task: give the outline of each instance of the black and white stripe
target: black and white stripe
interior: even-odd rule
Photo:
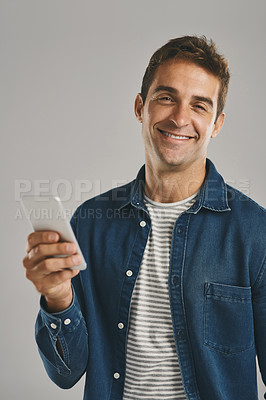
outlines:
[[[152,226],[145,250],[139,274],[133,293],[131,304],[130,319],[127,342],[126,374],[123,400],[185,400],[186,396],[183,387],[182,378],[177,355],[173,331],[169,300],[168,279],[173,226],[180,214],[188,209],[194,204],[197,193],[187,199],[176,203],[157,203],[145,197],[145,203],[151,218]]]

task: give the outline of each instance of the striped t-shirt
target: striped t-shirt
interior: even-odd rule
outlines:
[[[136,282],[131,301],[130,318],[127,341],[126,372],[123,400],[186,400],[177,354],[173,332],[169,298],[168,281],[172,234],[175,223],[180,214],[190,208],[195,202],[197,193],[186,199],[175,203],[157,203],[144,196],[144,201],[151,218],[151,228],[141,265],[139,275]]]

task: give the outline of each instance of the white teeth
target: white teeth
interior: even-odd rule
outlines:
[[[167,136],[175,139],[182,139],[187,140],[191,138],[185,136],[173,135],[161,130],[162,133]]]

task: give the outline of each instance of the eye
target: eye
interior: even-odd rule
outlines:
[[[206,111],[206,107],[200,104],[196,104],[195,106],[194,104],[194,108],[195,108],[202,111]]]
[[[161,96],[157,98],[159,99],[158,100],[165,103],[169,103],[173,102],[173,99],[171,97],[167,96]]]

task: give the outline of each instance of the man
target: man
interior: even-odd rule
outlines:
[[[135,181],[89,200],[78,208],[72,219],[72,226],[88,265],[87,269],[79,273],[69,267],[80,264],[74,244],[58,243],[59,235],[51,232],[36,232],[29,235],[24,263],[27,276],[41,294],[41,308],[36,324],[36,338],[44,365],[51,379],[62,388],[71,388],[86,372],[85,400],[158,400],[169,399],[210,400],[254,400],[258,399],[256,379],[256,353],[264,383],[266,382],[266,334],[265,212],[260,206],[225,183],[207,156],[208,142],[221,131],[224,120],[224,107],[229,81],[229,72],[226,60],[216,52],[215,45],[204,38],[186,36],[171,40],[153,55],[143,79],[141,93],[137,95],[135,103],[136,117],[141,124],[145,148],[145,163]],[[52,258],[61,253],[68,254],[67,258]]]

